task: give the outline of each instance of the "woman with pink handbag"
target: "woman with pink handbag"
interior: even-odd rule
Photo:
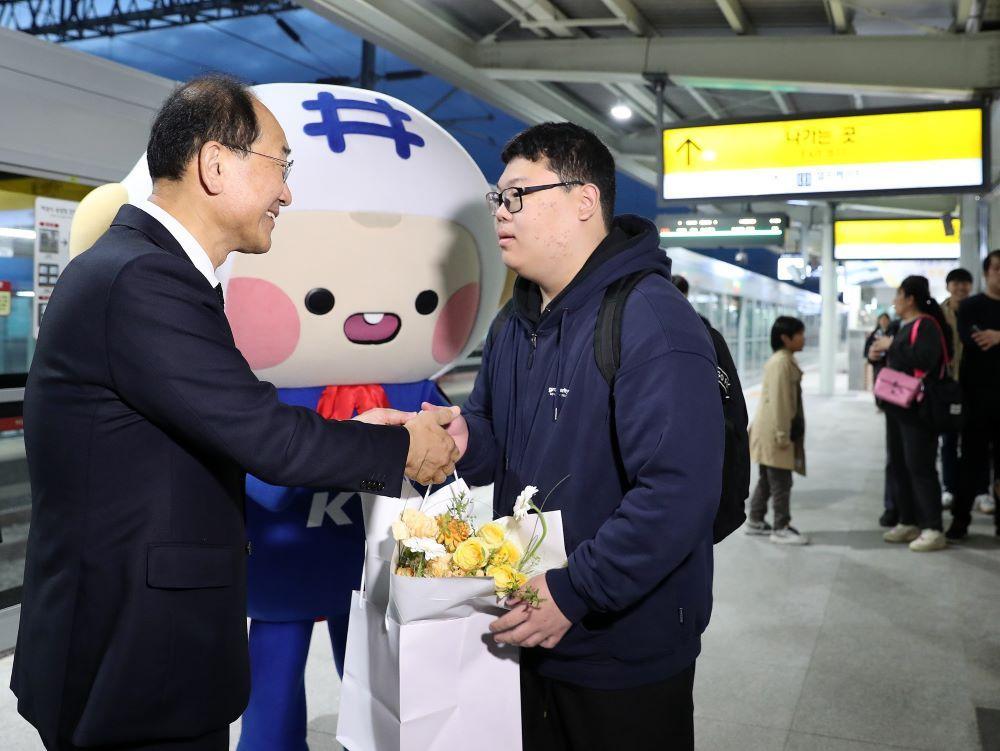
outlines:
[[[908,276],[897,290],[894,306],[903,323],[892,341],[885,339],[872,343],[871,352],[887,351],[886,366],[879,374],[874,393],[884,407],[887,427],[888,477],[899,514],[899,523],[884,534],[885,541],[891,543],[907,543],[913,552],[926,552],[944,549],[947,544],[942,529],[941,489],[936,467],[938,432],[920,413],[919,407],[924,395],[924,382],[940,378],[950,357],[951,335],[939,305],[931,296],[928,279],[922,276]]]

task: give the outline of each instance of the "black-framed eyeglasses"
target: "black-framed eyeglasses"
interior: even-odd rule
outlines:
[[[522,208],[523,203],[522,199],[525,195],[558,187],[566,187],[586,184],[582,181],[573,180],[537,186],[523,187],[511,187],[499,192],[490,192],[486,194],[487,203],[493,216],[499,210],[501,203],[511,214],[519,212]]]
[[[275,157],[248,149],[227,145],[228,148],[246,153],[260,156],[278,163],[282,166],[283,170],[282,176],[283,182],[287,182],[287,180],[295,160],[286,160]]]

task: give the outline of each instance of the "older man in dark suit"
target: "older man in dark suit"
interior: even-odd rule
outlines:
[[[34,499],[12,685],[20,711],[38,730],[47,749],[214,751],[228,748],[228,725],[242,714],[249,691],[244,572],[253,545],[244,535],[244,483],[247,470],[273,484],[326,487],[399,494],[404,472],[422,483],[442,481],[459,454],[443,428],[456,414],[412,416],[385,410],[346,422],[326,421],[310,410],[281,405],[272,385],[258,381],[234,344],[215,271],[231,252],[267,253],[279,211],[292,200],[285,182],[291,164],[284,132],[272,114],[241,84],[223,77],[206,77],[187,84],[169,97],[153,124],[147,155],[155,188],[149,202],[122,207],[108,233],[65,269],[44,316],[25,397],[25,439]]]

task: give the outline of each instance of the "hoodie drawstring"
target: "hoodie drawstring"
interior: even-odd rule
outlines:
[[[563,386],[563,373],[562,369],[563,363],[563,333],[566,320],[567,310],[563,308],[560,312],[560,318],[557,333],[556,349],[557,353],[556,368],[556,384],[552,391],[551,396],[553,400],[553,422],[557,422],[559,414],[560,404],[559,399],[564,398],[562,394]]]

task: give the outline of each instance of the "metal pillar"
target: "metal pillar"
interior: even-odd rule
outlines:
[[[821,258],[822,270],[820,284],[820,291],[822,299],[820,331],[820,395],[829,396],[834,393],[838,322],[837,311],[837,271],[834,259],[833,224],[834,207],[830,203],[821,207],[822,254]]]
[[[362,40],[362,55],[360,77],[360,88],[368,90],[375,90],[377,78],[375,67],[375,57],[376,49],[375,45],[366,40]]]
[[[981,277],[980,234],[980,219],[979,215],[981,202],[978,195],[962,195],[960,199],[960,216],[961,220],[960,239],[960,253],[959,266],[966,269],[972,274],[974,281],[974,289],[978,289]]]

